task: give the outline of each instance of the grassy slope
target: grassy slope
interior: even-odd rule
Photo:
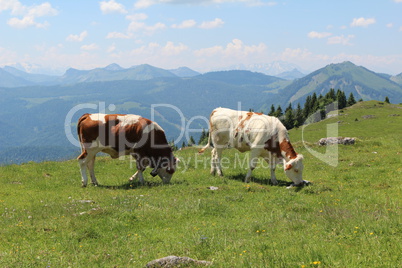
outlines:
[[[34,163],[0,167],[0,266],[5,267],[115,267],[143,267],[148,261],[169,255],[188,256],[193,258],[214,261],[214,267],[400,267],[402,263],[401,254],[401,185],[401,139],[402,111],[401,106],[364,102],[347,109],[337,118],[332,118],[305,128],[305,138],[312,149],[322,152],[326,150],[312,144],[325,135],[326,124],[339,121],[339,135],[359,138],[356,146],[339,146],[339,163],[337,167],[328,166],[310,155],[301,143],[301,129],[291,131],[291,137],[298,151],[305,155],[305,178],[313,181],[314,185],[300,189],[287,189],[283,187],[289,182],[281,169],[276,170],[280,186],[269,186],[268,181],[269,170],[258,168],[254,171],[254,182],[244,185],[245,166],[242,161],[247,155],[231,150],[223,152],[229,161],[224,178],[209,176],[209,152],[199,157],[193,148],[175,153],[183,160],[170,185],[161,185],[161,181],[146,174],[147,186],[125,184],[135,170],[130,168],[130,160],[118,161],[103,157],[98,158],[96,170],[101,187],[81,188],[77,161]],[[214,192],[206,188],[213,185],[220,188]],[[370,119],[362,119],[363,115],[376,115]]]

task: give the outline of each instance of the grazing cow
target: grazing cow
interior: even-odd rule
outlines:
[[[136,160],[137,171],[129,180],[137,179],[144,184],[143,172],[148,165],[152,168],[151,175],[154,176],[159,175],[165,184],[169,182],[176,168],[176,159],[173,155],[171,147],[168,145],[164,131],[157,123],[137,115],[108,114],[85,114],[79,119],[77,127],[78,135],[81,144],[82,152],[77,158],[79,162],[80,166],[82,181],[82,186],[86,187],[88,180],[86,170],[88,167],[93,185],[97,185],[98,183],[94,173],[94,165],[96,154],[102,152],[109,154],[113,159],[123,155],[132,155]]]
[[[245,178],[245,182],[248,182],[251,177],[252,172],[255,168],[259,157],[261,157],[269,164],[271,171],[271,183],[275,185],[278,184],[275,175],[275,168],[280,159],[283,161],[285,173],[289,179],[293,181],[292,187],[310,183],[302,179],[303,165],[303,156],[296,153],[289,139],[287,130],[278,118],[259,113],[233,110],[225,108],[218,108],[213,110],[210,116],[210,130],[207,145],[198,152],[202,153],[210,146],[211,140],[214,147],[212,151],[211,166],[211,174],[215,175],[216,171],[221,176],[223,175],[220,163],[222,152],[225,148],[232,147],[237,149],[241,152],[250,151],[250,156],[249,169]]]

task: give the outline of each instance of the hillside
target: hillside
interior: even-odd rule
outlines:
[[[177,77],[172,73],[163,69],[154,67],[146,64],[143,64],[132,68],[124,69],[117,65],[110,66],[110,65],[104,68],[98,68],[91,70],[86,71],[73,69],[72,68],[66,71],[66,72],[60,79],[59,84],[73,84],[85,82],[106,81],[134,80],[147,80],[152,79],[158,77]]]
[[[402,102],[402,87],[396,83],[379,74],[373,72],[361,66],[357,66],[350,62],[346,62],[338,64],[331,64],[308,75],[295,81],[291,84],[282,89],[283,94],[281,100],[285,102],[299,103],[304,103],[306,96],[315,93],[318,95],[327,93],[331,88],[344,90],[347,95],[353,93],[356,99],[370,100],[371,99],[383,100],[387,95],[394,103],[398,103]]]
[[[166,107],[157,107],[154,119],[165,129],[169,140],[173,140],[181,135],[182,118],[186,124],[191,118],[199,116],[207,118],[210,112],[215,108],[221,106],[237,109],[240,101],[241,108],[246,109],[262,106],[262,100],[272,93],[265,92],[265,86],[257,85],[233,85],[222,82],[193,78],[160,78],[149,80],[136,80],[97,82],[90,82],[71,85],[40,87],[28,87],[8,89],[0,89],[0,93],[3,97],[0,102],[3,108],[0,112],[0,122],[3,127],[0,133],[0,163],[11,163],[7,150],[23,146],[27,152],[32,152],[28,147],[41,146],[51,150],[56,146],[64,146],[72,152],[59,157],[70,155],[78,149],[71,145],[66,136],[64,127],[67,114],[78,105],[89,107],[96,105],[97,109],[85,108],[75,112],[70,126],[71,132],[75,135],[75,124],[81,114],[98,112],[102,105],[107,108],[112,104],[114,109],[107,112],[139,114],[150,119],[152,115],[151,107],[155,104],[165,104]],[[209,127],[206,121],[200,119],[191,122],[191,128],[200,129]],[[17,163],[34,160],[38,160],[35,155],[22,154]],[[190,134],[196,137],[201,132],[195,132]],[[9,137],[13,137],[13,143],[9,142]],[[37,156],[42,160],[44,153]],[[177,140],[177,144],[181,144],[182,140]],[[17,151],[25,151],[21,148]]]
[[[0,213],[1,262],[10,267],[95,267],[144,267],[149,261],[170,255],[185,256],[200,260],[212,261],[214,267],[398,267],[400,262],[401,206],[401,150],[400,127],[402,123],[402,106],[372,101],[359,103],[340,112],[338,116],[304,128],[306,149],[301,138],[302,128],[290,130],[290,138],[297,152],[304,155],[304,178],[312,181],[312,185],[302,188],[285,189],[290,182],[278,166],[276,173],[279,185],[273,186],[268,183],[270,171],[262,161],[253,172],[253,180],[247,184],[242,181],[246,173],[247,153],[242,154],[232,149],[222,152],[225,158],[224,177],[214,177],[209,174],[210,150],[199,156],[196,147],[174,152],[182,160],[169,185],[162,185],[160,179],[151,177],[149,168],[144,174],[146,183],[143,187],[136,182],[128,183],[128,179],[135,171],[131,159],[112,160],[108,157],[99,156],[94,169],[101,186],[82,189],[77,161],[33,163],[0,167]],[[325,137],[328,123],[339,125],[339,136],[357,137],[356,145],[337,147],[337,166],[330,166],[313,156],[309,150],[325,154],[329,148],[316,145],[318,138]]]
[[[64,159],[76,153],[78,148],[70,144],[65,133],[65,128],[75,135],[75,123],[79,116],[86,112],[98,112],[131,113],[154,119],[164,128],[170,141],[175,140],[179,146],[191,134],[197,141],[203,127],[208,128],[208,117],[213,108],[220,107],[268,112],[272,104],[286,107],[291,99],[294,108],[297,102],[304,102],[305,95],[313,92],[324,93],[331,87],[342,88],[348,94],[352,91],[356,98],[384,100],[387,95],[392,103],[402,102],[402,87],[390,80],[391,76],[375,73],[346,61],[345,63],[329,65],[305,77],[291,81],[250,71],[227,71],[213,72],[197,75],[189,69],[181,68],[177,76],[170,71],[147,65],[135,66],[125,69],[114,63],[105,67],[91,70],[81,70],[69,69],[62,78],[57,78],[62,84],[51,85],[52,76],[31,75],[5,67],[0,70],[0,76],[7,77],[2,82],[30,84],[34,83],[51,83],[48,86],[41,85],[14,87],[0,87],[1,100],[0,121],[0,164],[59,159]],[[67,116],[77,107],[87,107],[74,112],[71,123],[65,123]],[[192,130],[185,136],[182,130],[187,128]],[[152,108],[158,106],[154,114]],[[101,110],[110,106],[111,110]],[[95,105],[98,109],[88,108]]]
[[[402,85],[402,73],[399,74],[395,76],[392,76],[390,79],[396,83],[400,85]]]
[[[278,82],[284,80],[277,77],[265,75],[265,74],[255,72],[247,71],[234,70],[232,71],[226,71],[210,72],[196,77],[197,79],[201,79],[207,81],[217,81],[222,82],[227,84],[240,85],[259,85],[263,86]]]

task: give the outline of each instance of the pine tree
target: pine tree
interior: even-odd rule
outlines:
[[[311,99],[311,109],[310,114],[311,114],[315,113],[318,109],[319,108],[319,104],[318,102],[316,93],[314,92]]]
[[[285,111],[285,115],[284,124],[287,129],[290,129],[294,127],[294,122],[295,120],[291,103],[290,103],[288,107]]]
[[[307,119],[311,112],[311,96],[309,96],[311,95],[307,96],[304,106],[303,111],[303,118],[306,119]]]
[[[188,146],[193,146],[195,144],[195,140],[194,140],[193,136],[190,136],[190,138],[188,142]]]
[[[272,103],[270,111],[268,114],[270,116],[275,116],[275,107]]]
[[[280,117],[284,114],[283,113],[282,109],[280,105],[278,105],[278,107],[275,112],[275,116],[279,118]]]
[[[205,137],[205,130],[203,127],[198,143],[198,145],[200,145]]]
[[[354,105],[356,103],[353,93],[351,92],[347,101],[347,105],[348,107]]]
[[[181,149],[182,147],[182,149],[186,147],[186,144],[184,140],[182,143]]]
[[[304,121],[303,114],[303,109],[302,111],[301,107],[299,102],[295,112],[295,116],[294,127],[298,128],[298,127],[302,125]]]
[[[327,94],[325,96],[326,99],[329,100],[329,103],[334,102],[336,100],[336,96],[335,91],[332,87]]]
[[[338,109],[342,109],[346,107],[347,103],[346,97],[344,92],[338,89],[337,93]]]
[[[385,103],[388,103],[389,105],[390,101],[387,95],[385,98]]]

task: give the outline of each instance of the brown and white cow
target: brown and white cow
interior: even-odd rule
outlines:
[[[285,127],[278,118],[259,113],[233,110],[225,108],[218,108],[213,110],[210,116],[210,130],[208,140],[208,144],[198,152],[202,153],[209,147],[211,142],[213,146],[211,162],[211,174],[223,175],[220,161],[223,149],[232,147],[237,149],[241,152],[250,151],[249,169],[245,178],[245,182],[248,182],[251,177],[252,172],[255,168],[260,156],[269,164],[271,171],[271,183],[275,185],[278,184],[275,174],[275,168],[277,163],[281,160],[283,161],[285,173],[289,179],[293,181],[292,187],[310,183],[302,179],[303,167],[303,155],[297,154],[289,140],[288,133]]]
[[[165,184],[169,182],[176,168],[176,159],[173,155],[171,147],[169,146],[163,129],[155,122],[137,115],[127,114],[85,114],[79,119],[77,127],[78,135],[81,144],[82,152],[77,158],[79,162],[82,180],[82,186],[85,187],[88,180],[86,170],[88,167],[93,185],[98,185],[94,172],[94,165],[96,154],[102,152],[109,154],[113,159],[123,155],[132,155],[136,160],[137,171],[129,180],[137,179],[144,184],[143,172],[148,165],[152,168],[151,175],[154,176],[159,175]]]

